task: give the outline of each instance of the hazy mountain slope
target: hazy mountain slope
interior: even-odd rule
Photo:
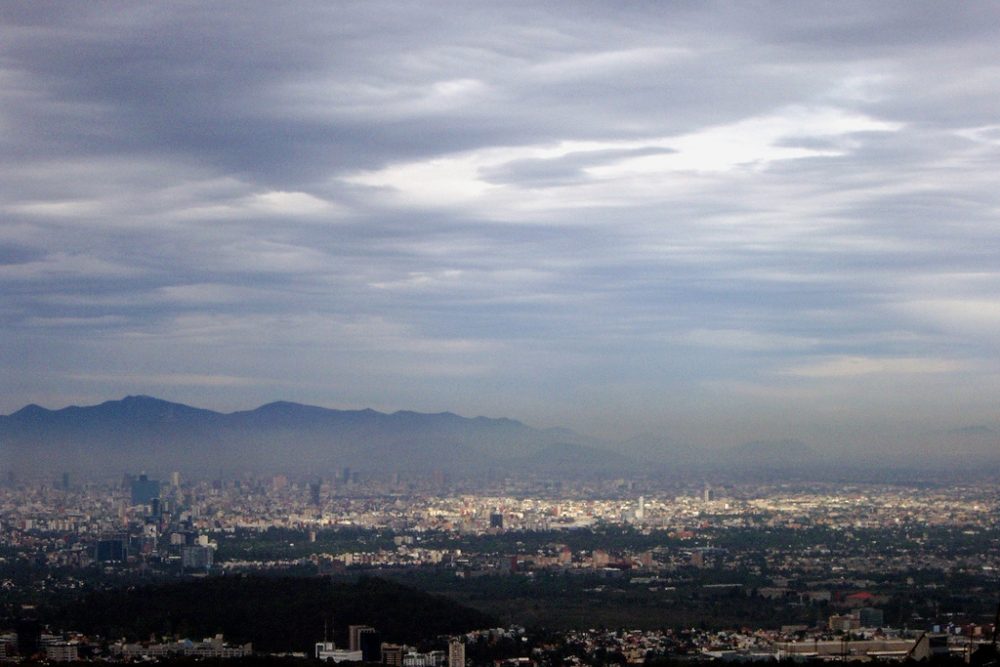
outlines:
[[[236,471],[332,471],[346,465],[356,469],[473,471],[504,467],[529,468],[559,465],[543,453],[551,446],[579,445],[572,463],[592,466],[622,459],[588,445],[591,441],[564,429],[534,429],[511,419],[467,418],[450,413],[427,414],[405,411],[388,414],[370,410],[343,411],[286,402],[271,403],[252,410],[223,414],[145,396],[130,396],[118,401],[109,401],[99,405],[51,410],[31,405],[9,416],[0,416],[0,451],[12,469],[49,471],[76,470],[83,472],[135,470]]]

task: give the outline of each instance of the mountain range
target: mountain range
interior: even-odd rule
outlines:
[[[499,470],[624,471],[637,465],[633,459],[600,447],[599,442],[565,429],[535,429],[513,419],[467,418],[448,412],[432,414],[402,411],[387,414],[373,410],[338,410],[287,402],[268,403],[253,410],[222,413],[146,396],[128,396],[123,399],[84,407],[71,406],[53,411],[33,404],[0,419],[0,452],[12,469],[31,471],[74,470],[89,474],[126,470],[176,470],[210,475],[220,469],[235,471],[333,472],[344,467],[367,470],[469,473]]]
[[[622,442],[603,441],[562,428],[538,429],[508,418],[465,417],[449,412],[429,414],[409,411],[339,410],[282,401],[269,403],[252,410],[223,413],[146,396],[129,396],[97,405],[50,410],[33,404],[0,418],[0,472],[57,474],[69,470],[87,476],[145,470],[161,473],[175,470],[205,478],[220,473],[285,473],[329,475],[346,467],[367,472],[429,472],[437,470],[454,474],[535,472],[554,475],[703,475],[716,472],[783,475],[791,471],[828,472],[851,467],[862,471],[912,467],[938,470],[960,467],[972,459],[979,465],[1000,466],[996,429],[980,425],[937,434],[938,448],[915,456],[873,458],[878,450],[837,457],[793,439],[756,441],[704,451],[672,440],[669,433],[643,434]]]

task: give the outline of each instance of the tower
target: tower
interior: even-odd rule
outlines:
[[[448,667],[465,667],[466,662],[465,651],[465,645],[459,637],[454,637],[449,641],[448,658]]]

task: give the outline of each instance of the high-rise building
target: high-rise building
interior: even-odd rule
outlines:
[[[32,615],[22,618],[17,621],[15,630],[16,634],[18,654],[24,658],[29,658],[41,650],[41,626],[40,621]]]
[[[107,563],[111,562],[124,563],[127,559],[126,541],[122,538],[98,539],[95,548],[95,560],[100,563]]]
[[[212,568],[214,552],[211,547],[198,545],[182,546],[181,553],[182,566],[184,569],[199,570],[208,570]]]
[[[363,633],[375,633],[375,628],[365,625],[348,625],[348,647],[350,651],[356,651],[361,650],[361,640]]]
[[[448,660],[449,667],[465,667],[466,662],[465,651],[465,645],[461,639],[462,638],[453,638],[449,641]]]
[[[159,481],[149,479],[144,472],[138,478],[131,481],[131,501],[133,505],[140,505],[149,504],[155,498],[160,498],[160,486]]]
[[[503,529],[504,525],[503,514],[499,512],[493,512],[490,516],[490,527],[492,528]]]

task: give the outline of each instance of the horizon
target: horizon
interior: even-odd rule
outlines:
[[[2,6],[0,224],[0,412],[9,415],[24,405],[95,405],[109,395],[146,394],[227,413],[277,397],[307,405],[493,416],[610,439],[653,433],[707,452],[723,443],[796,439],[824,452],[916,457],[950,447],[1000,452],[1000,296],[1000,192],[999,6],[930,3],[623,6],[596,1],[578,5],[378,2],[347,6],[304,1],[288,7],[253,1],[234,6],[9,3]]]
[[[698,454],[705,451],[741,457],[742,465],[761,466],[753,470],[812,472],[818,481],[834,471],[859,471],[874,460],[882,460],[893,479],[897,473],[907,470],[923,472],[944,464],[953,472],[960,470],[973,460],[986,467],[979,472],[1000,468],[1000,453],[993,445],[998,430],[981,425],[930,434],[937,438],[937,446],[917,452],[923,459],[923,464],[894,462],[890,464],[881,454],[865,448],[860,443],[842,460],[843,451],[831,451],[819,445],[793,437],[716,442],[706,446],[676,440],[669,435],[645,432],[611,438],[602,438],[561,425],[539,426],[504,416],[464,415],[453,411],[425,412],[404,409],[381,411],[368,407],[354,409],[315,405],[279,399],[230,411],[220,411],[190,402],[170,400],[146,394],[136,394],[84,405],[69,405],[52,408],[32,403],[1,417],[14,425],[19,414],[32,407],[49,414],[63,413],[68,410],[94,411],[105,407],[140,401],[182,407],[226,417],[253,414],[275,405],[282,405],[321,410],[338,414],[371,413],[385,418],[411,414],[423,418],[452,417],[467,423],[485,422],[512,424],[539,435],[561,433],[560,439],[549,441],[553,445],[561,444],[623,456],[621,463],[628,465],[656,464],[663,465],[669,462],[680,471],[709,471],[713,466],[698,461]],[[56,447],[48,456],[57,456],[60,447],[72,450],[95,445],[80,421],[77,434],[82,440],[67,439],[66,434],[53,430],[43,441]],[[516,439],[505,441],[501,438],[485,448],[471,447],[501,456],[494,464],[503,466],[502,457],[518,449]],[[245,455],[275,447],[280,450],[292,447],[286,433],[280,435],[270,448],[265,441],[245,444]],[[25,441],[14,427],[12,438],[3,442],[9,451],[18,452],[25,443],[38,438],[37,434]],[[467,434],[463,443],[461,438],[455,443],[466,449],[476,438]],[[129,430],[130,417],[118,417],[120,430]],[[131,436],[134,444],[143,444],[145,436],[137,432]],[[737,471],[724,466],[720,469],[731,476]],[[186,438],[180,438],[174,446],[180,445],[182,454]],[[183,467],[189,464],[182,458],[176,461]],[[93,454],[99,457],[102,452],[99,446]],[[378,446],[382,434],[371,443]],[[27,465],[23,459],[15,467]]]

